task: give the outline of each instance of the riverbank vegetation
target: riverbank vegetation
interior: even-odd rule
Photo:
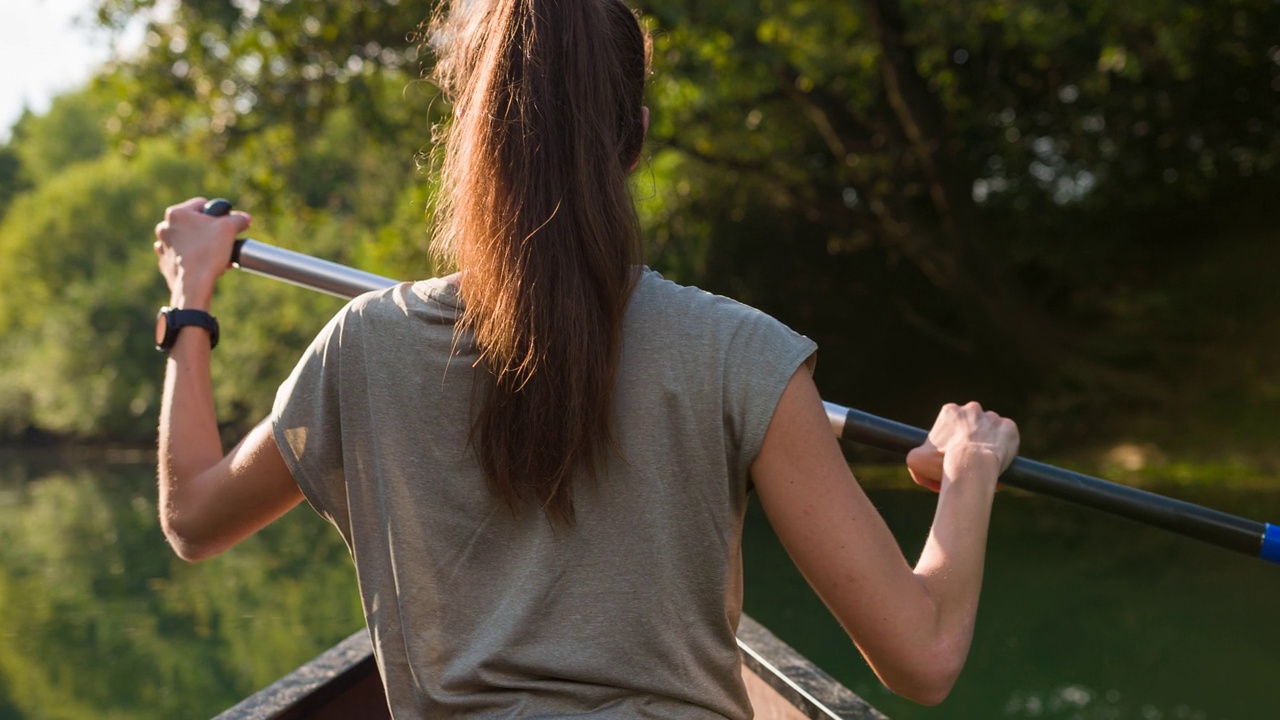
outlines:
[[[1280,283],[1274,200],[1280,185],[1280,6],[1267,0],[1019,3],[886,0],[836,3],[729,0],[710,10],[686,0],[646,0],[638,5],[655,36],[651,140],[635,179],[651,264],[669,276],[760,306],[820,342],[819,385],[828,399],[924,425],[940,401],[975,398],[1021,420],[1027,451],[1111,463],[1134,479],[1169,468],[1218,464],[1240,477],[1276,475],[1280,398]],[[439,272],[425,252],[432,187],[431,130],[452,112],[419,73],[430,52],[417,32],[426,5],[352,0],[283,3],[197,0],[161,13],[150,0],[97,0],[98,19],[111,28],[142,12],[152,18],[142,48],[109,64],[91,84],[57,99],[47,114],[21,118],[0,155],[0,435],[14,443],[39,438],[146,445],[154,434],[163,359],[150,347],[154,312],[167,299],[151,255],[151,229],[168,204],[192,195],[227,196],[256,217],[252,237],[398,277],[425,277]],[[229,440],[268,412],[277,384],[340,302],[262,279],[230,272],[215,302],[225,337],[214,357],[218,409]]]

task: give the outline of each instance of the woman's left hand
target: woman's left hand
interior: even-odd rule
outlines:
[[[216,281],[228,267],[236,234],[250,227],[251,217],[243,212],[233,212],[224,216],[205,215],[202,211],[206,198],[196,197],[167,208],[164,220],[155,227],[156,240],[153,246],[157,255],[159,268],[171,292],[170,306],[177,308],[209,309]]]

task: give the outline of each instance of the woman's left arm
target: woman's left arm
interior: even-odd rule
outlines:
[[[303,497],[280,453],[267,421],[258,425],[224,458],[216,420],[210,373],[211,335],[199,327],[189,326],[179,332],[169,352],[160,415],[158,461],[160,519],[168,541],[180,557],[193,562],[224,551],[297,505]],[[210,311],[215,283],[227,267],[236,233],[247,229],[251,218],[242,212],[216,218],[202,213],[204,198],[195,198],[167,209],[165,219],[156,228],[156,252],[160,269],[171,291],[170,308]]]

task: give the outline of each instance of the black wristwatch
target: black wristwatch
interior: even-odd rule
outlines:
[[[184,326],[196,326],[204,328],[209,334],[211,342],[211,349],[217,346],[219,338],[219,326],[215,318],[206,311],[191,309],[178,309],[167,307],[162,307],[157,316],[155,334],[157,351],[168,352],[176,341],[178,333]]]

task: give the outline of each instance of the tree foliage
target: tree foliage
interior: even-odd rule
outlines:
[[[160,362],[144,329],[164,286],[155,279],[153,251],[145,240],[155,221],[154,208],[175,192],[195,193],[200,187],[202,169],[158,143],[147,147],[133,163],[111,155],[72,165],[15,199],[0,228],[0,299],[0,332],[7,338],[0,353],[5,369],[0,381],[0,420],[13,430],[33,421],[46,430],[72,434],[144,437],[153,429],[158,394],[155,378]]]
[[[878,377],[923,351],[940,367],[956,361],[967,375],[995,365],[983,387],[1011,401],[1028,396],[1151,396],[1167,390],[1149,381],[1162,353],[1187,351],[1164,342],[1175,319],[1159,313],[1169,271],[1202,257],[1219,205],[1245,188],[1274,187],[1280,135],[1280,57],[1273,32],[1280,10],[1268,1],[1190,5],[1182,3],[992,2],[731,3],[726,10],[655,0],[643,4],[658,32],[654,146],[674,154],[677,180],[659,200],[654,233],[662,242],[699,247],[725,245],[727,275],[740,279],[757,267],[755,288],[778,288],[778,301],[819,311],[834,303],[854,324],[869,311],[894,315],[889,332],[906,351],[888,352],[892,365],[857,363]],[[877,353],[885,344],[884,332],[865,325]],[[845,302],[839,287],[879,301]]]
[[[1235,0],[1193,5],[1175,2],[867,0],[839,3],[728,0],[713,9],[683,0],[643,0],[638,6],[655,37],[650,150],[634,181],[653,265],[675,277],[755,303],[818,339],[824,350],[820,383],[831,398],[922,421],[939,400],[975,395],[1039,424],[1041,438],[1100,432],[1096,419],[1199,406],[1224,393],[1263,398],[1259,418],[1280,413],[1280,399],[1262,393],[1275,369],[1201,349],[1222,342],[1263,351],[1276,345],[1260,321],[1279,298],[1241,298],[1242,280],[1276,257],[1266,243],[1280,151],[1280,6],[1266,0]],[[162,10],[154,0],[96,0],[100,22],[117,27],[140,13],[151,17],[141,53],[113,61],[90,87],[59,100],[47,116],[24,118],[1,153],[0,326],[13,340],[0,353],[0,418],[10,433],[32,426],[63,433],[133,437],[148,435],[159,373],[148,346],[150,315],[163,298],[148,261],[150,223],[184,194],[225,194],[256,215],[254,235],[401,278],[435,273],[425,248],[432,182],[428,157],[434,127],[449,110],[420,74],[427,57],[420,25],[430,5],[379,1],[195,0]],[[288,367],[334,303],[254,278],[229,277],[218,297],[229,340],[216,352],[220,417],[237,430],[261,415]],[[106,333],[93,354],[69,340]],[[108,213],[77,197],[89,194],[113,203]]]

